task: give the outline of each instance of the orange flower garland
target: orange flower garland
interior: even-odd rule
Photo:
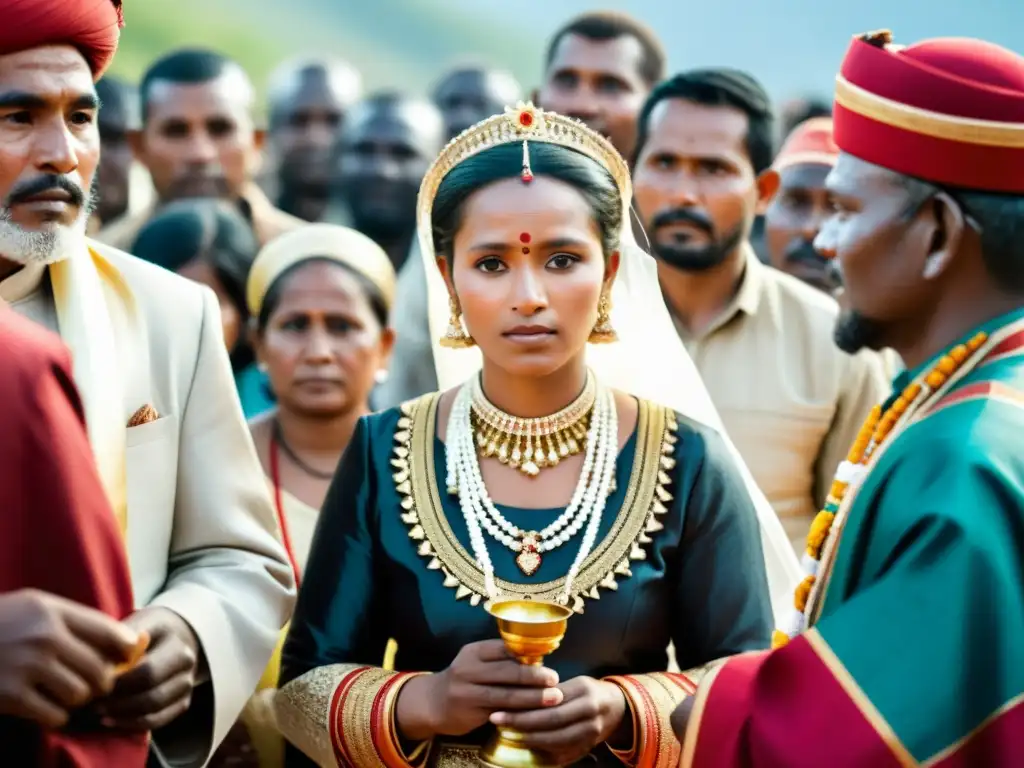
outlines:
[[[965,344],[957,345],[943,355],[930,371],[907,386],[883,414],[880,406],[875,406],[867,418],[845,460],[838,469],[824,507],[813,520],[807,539],[806,553],[802,561],[807,575],[795,589],[794,608],[786,627],[773,631],[772,648],[784,646],[806,628],[806,610],[811,591],[816,582],[817,574],[825,544],[829,538],[835,518],[850,486],[860,481],[866,472],[866,466],[873,455],[889,436],[896,424],[919,399],[939,389],[988,338],[987,333],[979,332]]]

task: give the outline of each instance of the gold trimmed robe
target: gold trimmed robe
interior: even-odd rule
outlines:
[[[772,618],[756,511],[721,438],[713,431],[641,400],[637,428],[617,458],[616,487],[604,511],[596,546],[577,577],[574,614],[563,644],[546,662],[565,680],[582,675],[598,678],[663,672],[667,667],[666,647],[673,641],[680,666],[686,670],[738,652],[768,647]],[[296,612],[283,653],[282,684],[304,675],[321,707],[345,693],[337,687],[360,666],[377,667],[390,637],[397,639],[396,671],[434,672],[446,668],[464,644],[497,637],[494,621],[482,608],[482,573],[471,557],[467,529],[456,499],[444,490],[444,445],[436,436],[437,395],[429,395],[408,405],[362,418],[338,470],[321,512]],[[564,587],[564,577],[577,551],[581,534],[548,554],[531,578],[516,568],[513,553],[488,540],[501,592],[551,599]],[[564,510],[500,508],[513,524],[534,529],[548,524]],[[314,711],[305,720],[314,730],[349,714]],[[619,760],[603,746],[593,753],[598,765],[619,765]],[[279,710],[294,725],[298,703]],[[656,711],[668,734],[669,704]],[[288,766],[309,765],[298,753],[292,753]],[[459,741],[480,743],[482,730]],[[318,755],[331,755],[331,748],[321,742]],[[456,764],[434,758],[434,765]],[[676,700],[686,694],[676,685]]]

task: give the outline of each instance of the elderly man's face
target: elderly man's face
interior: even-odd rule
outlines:
[[[47,46],[0,56],[0,257],[19,263],[56,261],[67,256],[76,234],[84,234],[90,206],[89,194],[100,155],[100,142],[97,124],[98,103],[89,66],[79,52],[70,46]]]

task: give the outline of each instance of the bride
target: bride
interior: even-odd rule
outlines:
[[[673,643],[680,668],[696,670],[724,656],[769,646],[773,595],[787,595],[800,574],[785,535],[719,428],[717,416],[664,308],[653,263],[630,239],[627,214],[631,191],[627,166],[608,142],[576,121],[521,104],[466,131],[446,147],[422,183],[418,214],[421,251],[430,264],[431,320],[441,338],[435,356],[440,380],[452,388],[361,420],[324,503],[282,662],[282,688],[272,702],[279,729],[305,754],[289,753],[288,765],[437,766],[471,765],[489,724],[514,727],[558,764],[676,766],[680,755],[668,718],[701,673],[669,674],[666,648]],[[540,667],[521,666],[506,653],[485,603],[505,596],[559,601],[575,610],[561,647]],[[377,666],[391,637],[399,644],[394,672]]]

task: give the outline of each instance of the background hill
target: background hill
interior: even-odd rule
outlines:
[[[212,45],[241,60],[261,87],[268,73],[282,58],[299,53],[330,52],[349,59],[361,68],[369,88],[400,86],[422,92],[448,65],[465,58],[480,58],[510,70],[530,89],[540,77],[542,50],[550,32],[575,13],[597,7],[611,7],[632,12],[654,27],[667,45],[672,69],[724,63],[754,71],[779,98],[811,92],[829,94],[835,71],[851,35],[872,29],[891,28],[902,43],[929,36],[979,36],[1024,53],[1024,0],[858,0],[853,3],[826,3],[819,0],[639,0],[598,3],[582,0],[255,0],[125,0],[127,26],[113,71],[135,79],[156,56],[183,45]]]
[[[283,58],[304,53],[330,53],[350,60],[362,70],[368,88],[403,86],[421,92],[450,64],[467,59],[480,59],[509,69],[525,83],[535,81],[544,44],[543,35],[509,35],[495,18],[461,12],[457,4],[416,0],[380,0],[362,3],[345,0],[125,0],[126,27],[112,72],[135,80],[157,56],[184,45],[217,47],[239,59],[261,88],[270,72]]]

